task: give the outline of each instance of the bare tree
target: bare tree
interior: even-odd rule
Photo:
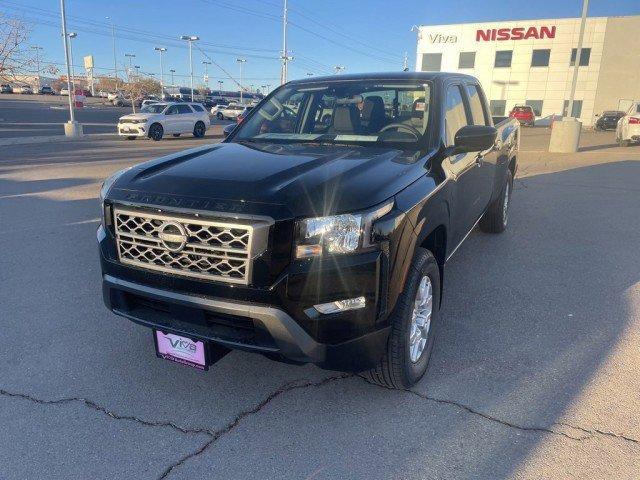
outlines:
[[[126,98],[131,100],[133,111],[135,114],[135,106],[136,102],[140,102],[146,95],[155,94],[161,91],[161,88],[159,82],[149,77],[138,75],[130,78],[129,82],[123,84],[121,89],[124,93]]]
[[[18,75],[23,74],[33,68],[35,60],[26,44],[28,38],[30,33],[29,27],[23,22],[19,20],[7,17],[0,13],[0,79],[7,81],[15,81]]]

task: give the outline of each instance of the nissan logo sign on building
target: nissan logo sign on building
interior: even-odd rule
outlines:
[[[533,107],[536,117],[536,125],[545,125],[555,117],[566,113],[576,55],[580,18],[542,19],[428,26],[419,26],[416,65],[416,71],[442,71],[466,73],[476,76],[482,83],[495,117],[507,115],[514,106],[527,104]],[[582,53],[578,61],[578,78],[573,113],[586,125],[593,125],[596,114],[608,110],[625,110],[633,100],[640,98],[640,82],[624,72],[640,71],[640,42],[629,42],[640,30],[640,16],[620,17],[592,17],[587,19]]]

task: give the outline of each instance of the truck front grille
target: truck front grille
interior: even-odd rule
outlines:
[[[253,225],[205,219],[193,216],[149,213],[145,211],[114,207],[114,214],[118,256],[121,263],[159,271],[197,278],[222,281],[228,283],[249,284],[251,275],[251,259],[253,232]]]

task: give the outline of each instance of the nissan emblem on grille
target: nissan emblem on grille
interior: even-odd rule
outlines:
[[[249,224],[204,219],[200,217],[159,213],[115,207],[114,214],[118,253],[118,258],[121,263],[148,269],[198,278],[216,280],[230,283],[249,284],[250,278],[253,226]]]

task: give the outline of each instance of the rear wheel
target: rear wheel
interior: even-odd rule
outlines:
[[[205,122],[199,121],[195,124],[193,131],[193,136],[197,138],[201,138],[205,136],[206,131],[206,127],[204,123]]]
[[[157,123],[155,123],[150,126],[149,131],[149,136],[152,140],[157,141],[161,140],[163,136],[163,126]]]
[[[436,260],[430,251],[419,248],[416,253],[409,272],[404,290],[398,299],[395,309],[390,318],[391,330],[386,350],[378,366],[362,375],[369,381],[388,388],[407,389],[420,380],[426,371],[433,348],[437,324],[440,294],[440,273]]]
[[[507,173],[503,187],[501,192],[497,199],[493,202],[483,216],[480,222],[480,226],[481,230],[487,233],[501,233],[506,229],[508,221],[508,212],[510,205],[512,193],[513,181],[511,170],[507,170]]]

